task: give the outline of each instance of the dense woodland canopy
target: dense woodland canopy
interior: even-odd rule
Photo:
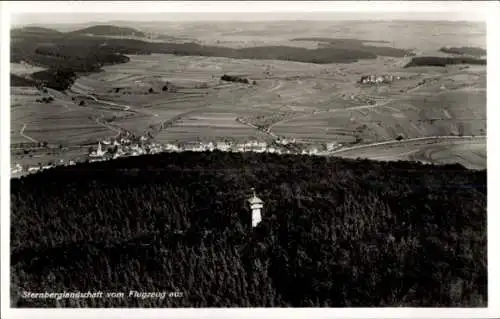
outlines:
[[[130,54],[147,54],[156,53],[195,56],[211,56],[241,59],[269,59],[316,63],[351,63],[363,59],[375,59],[378,55],[397,56],[405,56],[405,50],[386,47],[364,46],[362,42],[354,40],[350,41],[344,40],[330,43],[327,47],[313,49],[285,46],[271,46],[253,47],[236,49],[227,47],[202,45],[194,42],[181,43],[175,42],[151,42],[128,38],[111,38],[106,36],[127,35],[146,36],[141,32],[134,29],[105,25],[100,25],[66,33],[39,27],[29,27],[11,30],[11,62],[18,62],[25,61],[33,65],[48,68],[49,71],[34,74],[32,78],[53,89],[62,90],[69,88],[73,83],[70,78],[66,79],[57,78],[50,76],[61,69],[69,70],[76,73],[83,73],[99,71],[102,66],[118,63],[123,63],[129,60],[125,55]],[[19,81],[14,81],[15,86],[23,83]],[[92,32],[97,36],[85,36]]]
[[[122,27],[111,25],[96,25],[77,30],[70,32],[70,34],[77,35],[93,34],[94,35],[117,36],[130,36],[145,37],[146,35],[142,32],[133,28],[127,27]]]
[[[240,83],[249,84],[250,82],[247,78],[243,78],[238,76],[233,76],[225,74],[222,77],[221,75],[221,80],[226,81],[232,82],[236,82]]]
[[[471,57],[459,56],[461,57],[444,57],[422,56],[414,57],[412,59],[405,67],[431,66],[442,67],[449,65],[467,64],[476,65],[486,65],[487,63],[486,59],[479,59]]]
[[[64,37],[56,36],[52,43],[38,44],[30,38],[14,41],[11,46],[11,62],[19,62],[24,61],[33,65],[47,68],[47,70],[36,72],[30,77],[37,82],[47,87],[62,91],[70,87],[78,74],[82,74],[100,71],[102,66],[128,62],[130,59],[123,54],[141,54],[143,50],[123,47],[123,44],[112,44],[109,46],[102,46],[102,41],[86,41],[85,37]],[[20,82],[14,82],[13,85],[15,85]]]
[[[442,47],[440,50],[441,52],[446,53],[453,54],[462,55],[479,56],[477,57],[485,56],[487,51],[481,48],[473,47]]]
[[[182,291],[183,298],[149,299],[91,299],[39,300],[17,299],[16,307],[87,306],[94,307],[248,307],[252,306],[299,307],[385,306],[468,307],[487,306],[486,204],[486,171],[471,171],[458,165],[436,166],[407,162],[380,162],[294,155],[210,152],[202,153],[187,152],[150,155],[57,168],[11,181],[11,261],[13,292],[110,291]],[[264,201],[263,220],[254,230],[250,229],[250,213],[246,201],[253,186]]]

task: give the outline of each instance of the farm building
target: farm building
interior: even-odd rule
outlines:
[[[359,79],[359,83],[366,84],[372,84],[389,83],[393,82],[394,78],[392,75],[386,75],[380,76],[372,75],[368,75],[366,76],[362,76],[360,80]],[[396,78],[399,79],[399,78],[400,77]]]

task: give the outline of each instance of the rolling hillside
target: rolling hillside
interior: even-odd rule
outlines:
[[[28,35],[37,36],[53,36],[62,34],[62,33],[56,30],[48,28],[32,26],[26,26],[28,27],[16,28],[11,30],[11,37],[28,36]]]
[[[70,32],[69,34],[76,35],[89,35],[89,34],[97,36],[128,36],[145,37],[144,33],[133,28],[127,27],[120,27],[112,25],[97,25],[89,27]]]

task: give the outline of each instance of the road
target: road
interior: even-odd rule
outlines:
[[[37,140],[30,137],[24,134],[24,130],[25,130],[27,125],[25,124],[23,124],[23,126],[20,130],[20,135],[25,138],[31,141],[32,142],[37,143],[40,141],[37,141]]]
[[[444,140],[448,139],[453,140],[478,139],[486,139],[486,136],[433,136],[429,137],[424,137],[414,138],[398,141],[395,140],[391,141],[380,142],[369,144],[343,148],[329,153],[329,154],[333,155],[353,150],[370,148],[384,145],[403,144],[418,141],[434,140],[438,140],[442,139]]]
[[[240,123],[256,130],[264,133],[269,135],[273,138],[275,139],[279,137],[273,132],[272,132],[268,129],[262,129],[253,124],[248,122],[245,120],[241,118],[236,118],[236,121]]]

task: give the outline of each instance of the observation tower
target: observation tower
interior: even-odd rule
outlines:
[[[256,227],[261,221],[262,219],[261,214],[261,210],[263,207],[263,202],[260,198],[256,196],[255,190],[256,189],[252,188],[253,195],[252,197],[248,199],[252,213],[252,227]]]

